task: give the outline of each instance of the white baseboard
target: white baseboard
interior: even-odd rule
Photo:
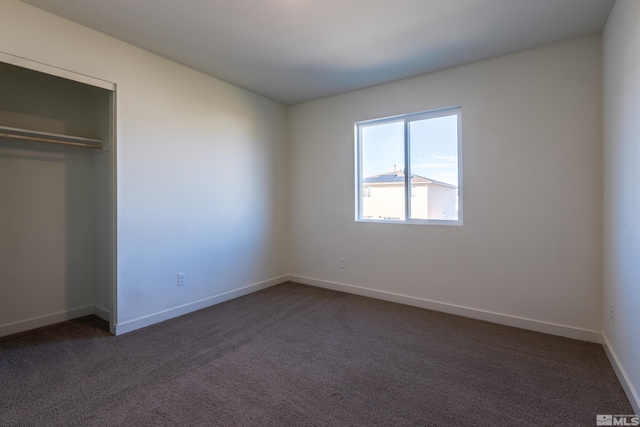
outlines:
[[[615,372],[617,377],[623,388],[634,410],[636,415],[640,415],[640,396],[633,386],[611,345],[605,333],[602,334],[603,342],[603,346],[606,354]]]
[[[87,306],[84,307],[68,310],[24,320],[3,325],[0,325],[0,337],[9,335],[61,322],[77,318],[94,314],[94,306]]]
[[[94,314],[100,318],[108,322],[110,322],[110,311],[106,309],[103,307],[97,305],[95,306],[94,307]]]
[[[119,335],[139,329],[157,323],[202,309],[242,296],[283,283],[289,280],[288,274],[237,289],[221,293],[204,299],[179,306],[156,313],[141,317],[114,325],[111,332],[115,335]]]
[[[394,293],[355,286],[346,284],[327,281],[296,275],[290,275],[289,279],[294,282],[383,300],[447,313],[514,327],[595,343],[602,343],[602,332],[546,322],[466,307]]]

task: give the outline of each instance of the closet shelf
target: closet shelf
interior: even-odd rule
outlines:
[[[8,138],[16,140],[22,140],[62,145],[66,146],[91,149],[100,150],[104,150],[104,141],[96,139],[60,134],[23,129],[4,126],[0,126],[0,138]]]

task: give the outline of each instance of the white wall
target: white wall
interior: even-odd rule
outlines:
[[[128,330],[220,300],[228,291],[230,296],[280,281],[286,272],[287,216],[287,159],[285,129],[286,109],[281,105],[61,18],[14,0],[0,0],[0,51],[117,83],[117,164],[118,184],[117,231],[118,297],[117,323],[120,332]],[[187,286],[177,287],[177,272],[187,272]]]
[[[602,236],[601,37],[596,35],[302,104],[291,107],[289,119],[291,195],[291,270],[295,280],[585,339],[599,340],[601,327]],[[428,226],[367,223],[354,222],[354,122],[457,105],[462,106],[462,143],[464,210],[464,226]],[[346,257],[346,269],[338,268],[338,257]]]
[[[0,146],[0,283],[0,332],[13,333],[22,329],[16,323],[27,322],[26,327],[42,326],[36,319],[46,316],[54,316],[53,321],[66,318],[54,317],[70,311],[82,315],[90,314],[94,301],[94,290],[93,169],[91,156],[77,154],[29,151]],[[73,267],[68,263],[74,259]]]
[[[604,80],[604,281],[603,317],[605,342],[610,353],[617,362],[618,372],[637,413],[640,414],[640,331],[638,314],[640,305],[640,95],[640,3],[636,0],[617,0],[609,18],[603,34]],[[610,319],[610,306],[614,304],[614,319]]]

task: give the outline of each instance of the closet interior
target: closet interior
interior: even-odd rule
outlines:
[[[115,84],[10,55],[0,53],[0,272],[0,335],[6,335],[72,318],[95,314],[110,322],[112,329],[115,316],[115,277],[114,273],[115,227]]]

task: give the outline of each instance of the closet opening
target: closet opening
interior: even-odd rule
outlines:
[[[0,52],[0,236],[0,270],[2,274],[0,290],[0,337],[66,320],[94,314],[108,322],[113,334],[116,317],[116,175],[115,171],[116,135],[115,128],[116,84]]]

